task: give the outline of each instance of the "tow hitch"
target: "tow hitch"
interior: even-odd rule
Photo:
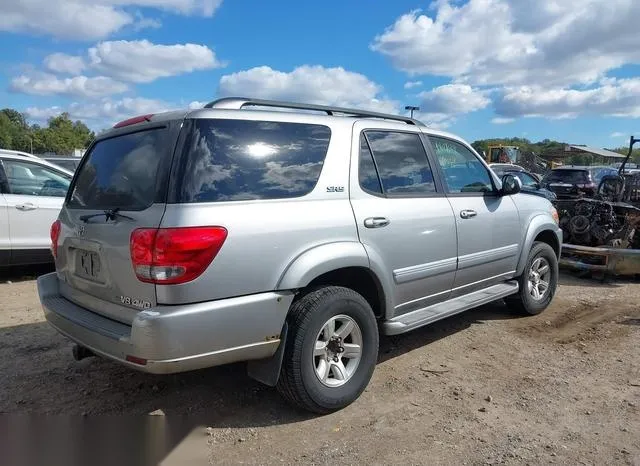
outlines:
[[[75,344],[72,349],[73,356],[76,361],[79,361],[86,358],[95,356],[95,354],[90,350],[85,347]]]

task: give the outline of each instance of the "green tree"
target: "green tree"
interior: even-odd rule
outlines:
[[[53,152],[59,154],[69,154],[75,149],[86,148],[95,135],[82,121],[72,121],[67,113],[49,119],[47,127],[41,127],[36,124],[29,126],[25,116],[13,109],[5,108],[0,111],[0,147],[2,148],[25,151],[32,151],[38,153]]]

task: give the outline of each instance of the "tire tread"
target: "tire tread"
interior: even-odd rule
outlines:
[[[305,337],[312,320],[314,313],[321,305],[324,300],[333,296],[339,296],[343,298],[356,300],[368,306],[368,304],[361,295],[349,288],[334,286],[327,286],[310,290],[294,302],[291,307],[287,318],[289,329],[280,376],[276,386],[281,395],[288,401],[299,408],[321,414],[326,414],[335,410],[318,405],[309,395],[303,385],[302,368],[302,359],[301,354]]]

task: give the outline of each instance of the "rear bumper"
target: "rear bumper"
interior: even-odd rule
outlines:
[[[294,294],[272,292],[202,303],[176,306],[159,306],[138,312],[130,325],[112,320],[77,305],[61,296],[56,272],[39,277],[37,283],[39,296],[47,321],[62,334],[95,353],[141,371],[161,374],[182,372],[240,361],[268,358],[274,354],[280,343],[279,336]],[[144,365],[127,360],[127,356],[147,361]]]

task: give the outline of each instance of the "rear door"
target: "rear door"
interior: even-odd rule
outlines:
[[[353,157],[350,196],[360,238],[368,253],[374,269],[393,282],[395,315],[403,314],[447,299],[454,281],[456,266],[456,245],[455,222],[452,210],[433,171],[419,132],[396,130],[366,129],[366,122],[358,122],[354,127],[355,142],[351,152],[360,156]]]
[[[51,260],[48,250],[50,244],[49,233],[51,225],[58,216],[70,183],[71,177],[65,173],[34,162],[7,158],[2,160],[2,164],[7,177],[7,187],[4,197],[6,204],[11,243],[15,258],[15,262],[25,263],[34,262],[40,262],[46,259]]]
[[[64,284],[61,288],[62,294],[69,299],[94,311],[124,322],[131,322],[136,311],[153,306],[156,302],[155,285],[139,281],[133,270],[130,249],[130,237],[135,228],[158,228],[164,212],[168,173],[179,129],[179,122],[139,124],[96,142],[89,150],[77,172],[60,216],[61,226],[56,267]]]

